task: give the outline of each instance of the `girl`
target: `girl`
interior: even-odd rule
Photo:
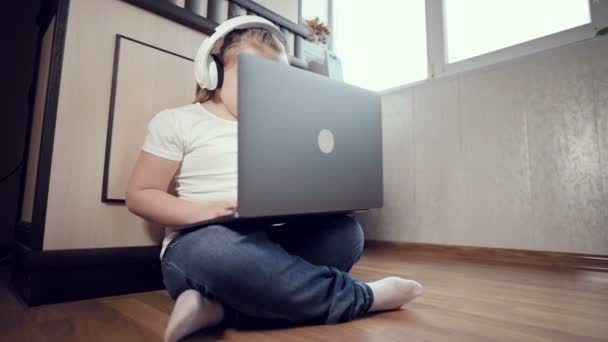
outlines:
[[[170,228],[229,214],[235,210],[237,182],[237,56],[241,53],[249,53],[281,63],[287,63],[285,38],[278,31],[260,27],[233,30],[213,47],[223,66],[223,81],[220,87],[212,91],[198,87],[194,103],[158,112],[149,123],[147,136],[129,181],[125,203],[131,212],[167,227],[161,254],[163,281],[171,297],[176,301],[165,334],[165,341],[175,341],[197,330],[222,323],[228,326],[257,326],[271,324],[333,324],[351,320],[367,312],[397,309],[422,293],[422,286],[417,282],[396,277],[390,277],[368,283],[352,279],[348,273],[361,256],[364,238],[360,224],[349,215],[328,215],[284,220],[283,224],[255,223],[212,224],[194,231],[184,232]],[[176,186],[174,195],[170,186],[174,178]]]

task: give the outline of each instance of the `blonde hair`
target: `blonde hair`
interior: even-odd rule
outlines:
[[[278,53],[286,55],[287,47],[287,43],[284,36],[263,28],[249,28],[247,29],[238,29],[230,32],[224,38],[219,40],[213,48],[212,53],[217,54],[224,65],[228,64],[229,60],[236,56],[235,52],[236,48],[245,44],[257,48],[268,47]],[[201,88],[197,83],[193,103],[202,103],[212,99],[215,95],[217,90],[210,90]]]

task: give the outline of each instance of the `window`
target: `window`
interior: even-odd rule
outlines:
[[[334,0],[333,23],[335,51],[341,60],[345,82],[364,88],[379,91],[403,85],[403,84],[426,79],[428,74],[427,61],[425,6],[425,0],[382,0],[368,1]]]
[[[328,0],[332,10],[329,15],[332,33],[333,48],[342,62],[343,74],[346,82],[365,88],[385,92],[417,81],[436,78],[476,69],[527,55],[592,38],[608,28],[608,0],[382,0],[370,1]],[[312,3],[322,0],[301,0]]]
[[[443,0],[443,6],[445,41],[447,62],[452,63],[521,43],[586,24],[591,22],[589,4],[588,0],[484,0]]]
[[[328,24],[328,0],[302,0],[302,18],[309,20],[318,17],[321,22]]]

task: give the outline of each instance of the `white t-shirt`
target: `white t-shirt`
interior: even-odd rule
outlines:
[[[237,193],[237,166],[238,138],[237,131],[238,121],[225,119],[209,112],[200,103],[196,103],[161,111],[152,118],[147,127],[147,133],[142,150],[166,159],[181,161],[181,165],[176,175],[176,191],[179,198],[194,201],[227,200],[236,199]],[[161,259],[168,244],[176,233],[170,227],[165,227],[165,237],[163,241],[161,252]]]

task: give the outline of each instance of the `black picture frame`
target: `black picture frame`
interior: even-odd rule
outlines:
[[[104,203],[113,203],[124,204],[126,199],[116,198],[112,198],[108,196],[109,176],[109,170],[111,158],[112,142],[113,126],[115,114],[115,107],[117,92],[117,85],[120,63],[120,48],[122,39],[127,40],[160,51],[193,62],[194,60],[190,58],[136,39],[125,36],[121,34],[116,34],[111,88],[108,123],[106,143],[105,148],[103,177],[101,197],[101,201]]]

